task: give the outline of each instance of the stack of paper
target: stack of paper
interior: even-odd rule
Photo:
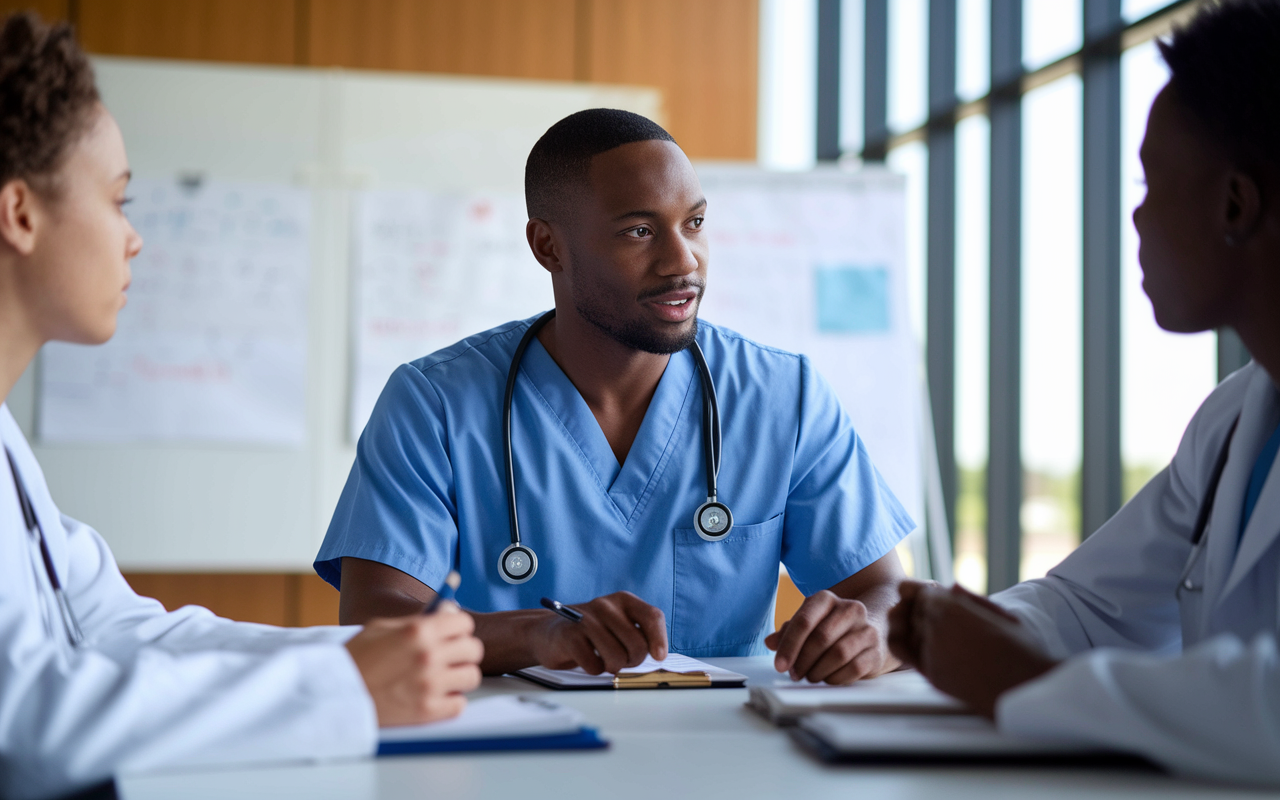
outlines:
[[[459,717],[429,724],[381,728],[378,755],[486,750],[551,749],[585,749],[606,747],[608,743],[600,738],[596,730],[585,726],[581,712],[534,697],[503,695],[471,701]]]
[[[826,761],[857,763],[1004,763],[1009,762],[1042,764],[1075,763],[1118,765],[1146,765],[1142,759],[1079,741],[1031,738],[1000,733],[990,720],[974,715],[873,715],[818,713],[802,718],[792,732],[792,737]]]
[[[518,670],[514,674],[545,686],[559,690],[626,688],[710,688],[741,687],[746,683],[746,676],[679,654],[671,654],[661,662],[648,656],[640,665],[620,671],[617,675],[606,673],[592,676],[580,668],[571,670],[554,670],[538,666]]]
[[[872,714],[963,714],[968,710],[962,702],[936,690],[916,671],[904,671],[885,675],[846,686],[833,686],[779,681],[773,686],[751,687],[747,705],[776,725],[793,725],[804,716],[818,712],[842,712]]]

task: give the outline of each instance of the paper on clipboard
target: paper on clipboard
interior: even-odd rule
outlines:
[[[550,688],[563,690],[625,688],[711,688],[742,687],[746,681],[746,676],[679,654],[671,654],[661,661],[648,657],[639,665],[623,670],[617,675],[610,673],[592,676],[580,668],[569,670],[554,670],[539,666],[519,670],[514,674]]]

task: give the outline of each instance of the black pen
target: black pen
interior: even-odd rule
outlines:
[[[451,601],[455,599],[455,594],[457,589],[460,585],[460,574],[456,571],[450,571],[445,580],[444,585],[436,597],[424,610],[423,614],[431,614],[437,611],[441,603],[447,600]]]
[[[571,622],[581,622],[583,619],[583,614],[575,609],[547,597],[543,597],[540,602],[542,606],[558,614]]]

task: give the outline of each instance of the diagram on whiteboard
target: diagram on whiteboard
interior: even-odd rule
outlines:
[[[127,214],[145,242],[132,267],[132,281],[115,336],[103,347],[51,344],[45,349],[41,378],[40,435],[43,440],[61,442],[208,441],[297,446],[304,442],[308,275],[310,267],[310,192],[284,186],[209,181],[195,184],[139,179],[132,182]]]
[[[709,279],[699,317],[735,330],[759,342],[807,355],[837,394],[881,473],[917,523],[923,522],[924,490],[920,421],[922,404],[920,354],[908,324],[905,270],[905,189],[901,178],[882,171],[845,172],[832,170],[801,174],[771,173],[749,168],[703,167],[698,170],[708,202],[705,227],[710,245]]]
[[[388,377],[400,365],[506,321],[527,317],[554,306],[550,279],[530,253],[524,234],[527,217],[523,197],[518,193],[454,193],[411,190],[366,191],[358,197],[355,213],[355,260],[356,302],[354,318],[355,358],[350,430],[353,441],[359,436]]]

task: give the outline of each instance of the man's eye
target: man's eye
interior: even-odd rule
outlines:
[[[691,223],[692,227],[696,229],[700,229],[703,225],[705,219],[701,217],[696,217]]]
[[[651,229],[646,226],[641,226],[631,230],[629,233],[636,238],[646,238],[653,235],[652,229]]]

